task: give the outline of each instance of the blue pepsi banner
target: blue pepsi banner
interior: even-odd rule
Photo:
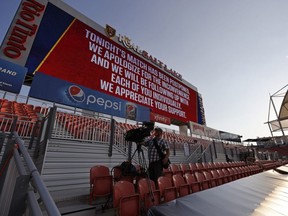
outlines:
[[[150,121],[150,108],[126,101],[122,99],[112,96],[87,88],[83,86],[74,84],[67,81],[56,78],[52,76],[37,72],[35,75],[29,94],[30,97],[38,98],[70,106],[76,107],[87,110],[98,112],[129,119],[139,121]]]
[[[0,89],[4,91],[12,92],[18,94],[20,91],[27,72],[27,68],[24,67],[10,62],[2,59],[0,59]]]

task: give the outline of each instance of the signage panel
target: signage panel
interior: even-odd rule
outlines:
[[[80,85],[76,84],[63,80],[41,73],[37,73],[34,78],[35,79],[30,89],[29,96],[54,102],[84,109],[107,114],[137,121],[150,121],[150,112],[149,108],[133,103],[125,101],[125,100],[112,96],[90,89]]]
[[[167,69],[165,64],[148,54],[136,52],[126,46],[129,41],[125,40],[126,47],[120,41],[112,27],[107,31],[102,27],[90,20],[61,1],[53,0],[23,0],[16,15],[8,34],[1,48],[1,55],[13,62],[19,60],[19,64],[24,65],[28,70],[28,75],[33,75],[39,72],[89,89],[97,92],[129,102],[136,105],[145,107],[155,114],[183,122],[198,122],[198,94],[196,90],[188,86],[179,74],[172,70]],[[22,31],[21,40],[16,40],[16,30]],[[34,79],[32,85],[42,85],[34,83],[40,79]],[[15,38],[11,42],[11,34]]]
[[[22,1],[16,13],[14,20],[13,20],[0,48],[0,58],[4,59],[22,66],[25,66],[26,61],[30,51],[37,32],[48,1],[46,0],[25,0],[27,1]]]
[[[69,82],[81,85],[94,90],[126,100],[140,105],[149,107],[152,112],[182,121],[186,122],[190,121],[197,122],[197,92],[189,88],[180,81],[160,70],[148,62],[118,44],[79,20],[75,19],[64,32],[44,59],[39,65],[36,70]],[[42,25],[49,21],[44,15]],[[49,26],[47,23],[46,31]]]
[[[0,60],[0,89],[4,91],[12,92],[18,94],[20,91],[25,77],[27,72],[27,68],[24,67],[1,59]]]
[[[150,121],[154,122],[158,122],[164,124],[170,125],[171,123],[171,122],[170,118],[168,118],[164,116],[151,112],[150,113]]]
[[[202,135],[200,136],[205,136],[205,129],[203,128],[206,128],[202,125],[190,122],[190,127],[192,135],[193,134]]]

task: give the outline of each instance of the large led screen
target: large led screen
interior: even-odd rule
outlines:
[[[64,4],[54,0],[46,4],[44,13],[25,64],[28,69],[28,73],[32,74],[40,72],[49,76],[62,80],[111,96],[149,108],[151,112],[184,122],[192,121],[198,123],[197,92],[183,83],[180,79],[171,75],[141,56],[137,53],[126,48],[116,40],[117,36],[111,37],[105,34],[105,29],[94,28],[99,25],[94,23],[81,15],[77,16],[77,12],[69,13],[72,9]],[[43,86],[48,85],[44,81]],[[43,0],[41,0],[41,5],[43,5]],[[60,9],[58,5],[62,5]]]

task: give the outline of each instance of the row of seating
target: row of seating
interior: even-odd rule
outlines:
[[[160,204],[162,202],[166,202],[170,200],[166,198],[169,193],[165,183],[166,177],[161,178],[160,177],[157,186],[154,181],[144,177],[139,177],[135,183],[131,182],[131,178],[120,178],[117,173],[115,180],[112,174],[110,174],[109,168],[105,166],[101,165],[97,165],[90,169],[90,204],[92,204],[92,201],[98,197],[108,197],[105,206],[107,207],[110,200],[112,197],[113,207],[117,210],[117,215],[121,216],[121,215],[125,216],[134,215],[146,214],[148,210],[151,206]],[[176,194],[176,188],[175,191]]]
[[[107,141],[108,137],[107,133],[110,131],[110,122],[106,120],[100,118],[96,118],[89,116],[76,115],[74,114],[61,112],[57,112],[56,115],[56,120],[58,123],[63,129],[63,130],[68,132],[72,135],[73,135],[75,139],[82,139],[98,141]]]
[[[200,172],[223,168],[228,168],[235,167],[244,166],[247,164],[243,161],[234,161],[232,162],[213,162],[191,163],[187,163],[173,164],[175,163],[170,164],[169,168],[164,170],[165,175],[171,176],[175,174],[179,174],[183,175],[186,173],[192,173],[192,174],[198,171]]]
[[[171,131],[165,130],[163,132],[163,137],[170,145],[171,146],[177,150],[183,150],[184,144],[192,145],[199,144],[197,145],[202,145],[204,148],[208,146],[211,142],[211,140],[202,139],[197,137],[187,136],[182,134],[178,134]],[[133,124],[119,122],[118,125],[125,131],[126,131],[137,128],[139,127],[136,125],[131,125]],[[237,148],[238,151],[247,151],[247,149],[241,145],[239,144],[240,145],[230,144],[232,145],[227,144],[223,147],[226,148],[229,150]]]
[[[90,170],[90,205],[95,198],[106,196],[107,197],[107,204],[112,196],[113,200],[113,207],[117,210],[119,215],[139,215],[140,211],[145,213],[152,205],[156,205],[167,202],[186,195],[218,186],[235,180],[259,173],[264,170],[256,164],[252,165],[247,165],[243,162],[231,162],[227,163],[215,163],[215,167],[204,168],[191,171],[190,173],[188,169],[182,172],[177,172],[183,170],[175,170],[175,167],[181,167],[180,165],[174,164],[170,164],[169,176],[166,171],[164,176],[159,177],[156,184],[144,175],[129,176],[121,175],[121,171],[119,166],[113,168],[111,172],[108,167],[100,165],[92,167]],[[137,173],[142,170],[140,166],[136,166]],[[201,167],[200,163],[196,163],[195,167]],[[280,164],[272,163],[276,166]],[[192,162],[189,166],[193,167]]]
[[[22,103],[5,99],[0,99],[0,113],[5,114],[15,115],[18,116],[19,120],[21,119],[26,120],[30,120],[36,118],[37,120],[39,112],[40,113],[43,114],[47,112],[47,109],[43,107],[39,106],[35,106],[31,104]]]
[[[102,165],[98,165],[90,168],[90,204],[92,204],[92,201],[98,197],[106,197],[107,199],[106,203],[104,206],[104,208],[108,206],[110,199],[113,198],[113,206],[117,211],[119,216],[139,215],[140,211],[140,196],[135,190],[134,184],[130,182],[126,181],[118,181],[113,184],[113,178],[108,167]]]
[[[209,142],[209,141],[183,135],[178,134],[176,133],[165,131],[163,133],[163,138],[169,143],[175,145],[175,148],[178,149],[183,149],[183,145],[184,143],[191,144],[200,143],[204,145],[204,144]],[[125,131],[138,128],[138,127],[139,126],[126,123],[119,122],[118,125]]]
[[[8,132],[11,131],[11,130],[13,123],[16,119],[17,118],[15,131],[16,130],[20,136],[25,137],[30,137],[32,134],[34,129],[34,134],[35,135],[38,131],[38,126],[35,131],[34,128],[36,123],[39,119],[39,116],[43,115],[48,112],[48,108],[43,108],[39,106],[35,106],[30,104],[15,102],[17,101],[10,101],[6,99],[0,99],[0,130],[4,132]]]

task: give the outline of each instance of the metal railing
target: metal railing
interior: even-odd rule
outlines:
[[[3,131],[8,132],[12,130],[16,130],[20,137],[31,137],[34,135],[38,132],[36,128],[37,127],[39,127],[39,122],[41,121],[35,121],[25,120],[25,117],[22,118],[16,115],[5,113],[1,113],[0,111],[0,131]]]
[[[188,163],[192,163],[199,162],[201,160],[205,162],[209,162],[213,161],[213,156],[212,152],[213,142],[212,142],[207,145],[201,145],[203,144],[198,145],[198,147],[187,157],[186,162]]]
[[[198,147],[187,157],[186,161],[187,163],[192,162],[192,163],[197,162],[198,162],[198,160],[202,157],[201,146],[202,145],[198,145]]]
[[[95,118],[94,116],[75,114],[74,113],[62,112],[57,111],[56,114],[52,134],[52,138],[69,139],[85,141],[98,142],[102,142],[109,143],[109,137],[111,129],[111,123],[110,119],[100,118]]]
[[[24,144],[24,142],[15,131],[10,137],[6,145],[0,169],[1,170],[0,177],[0,184],[1,192],[0,196],[1,216],[12,215],[31,215],[36,216],[43,215],[41,208],[37,200],[40,200],[48,215],[54,216],[61,215],[55,203],[52,198],[28,152]]]

